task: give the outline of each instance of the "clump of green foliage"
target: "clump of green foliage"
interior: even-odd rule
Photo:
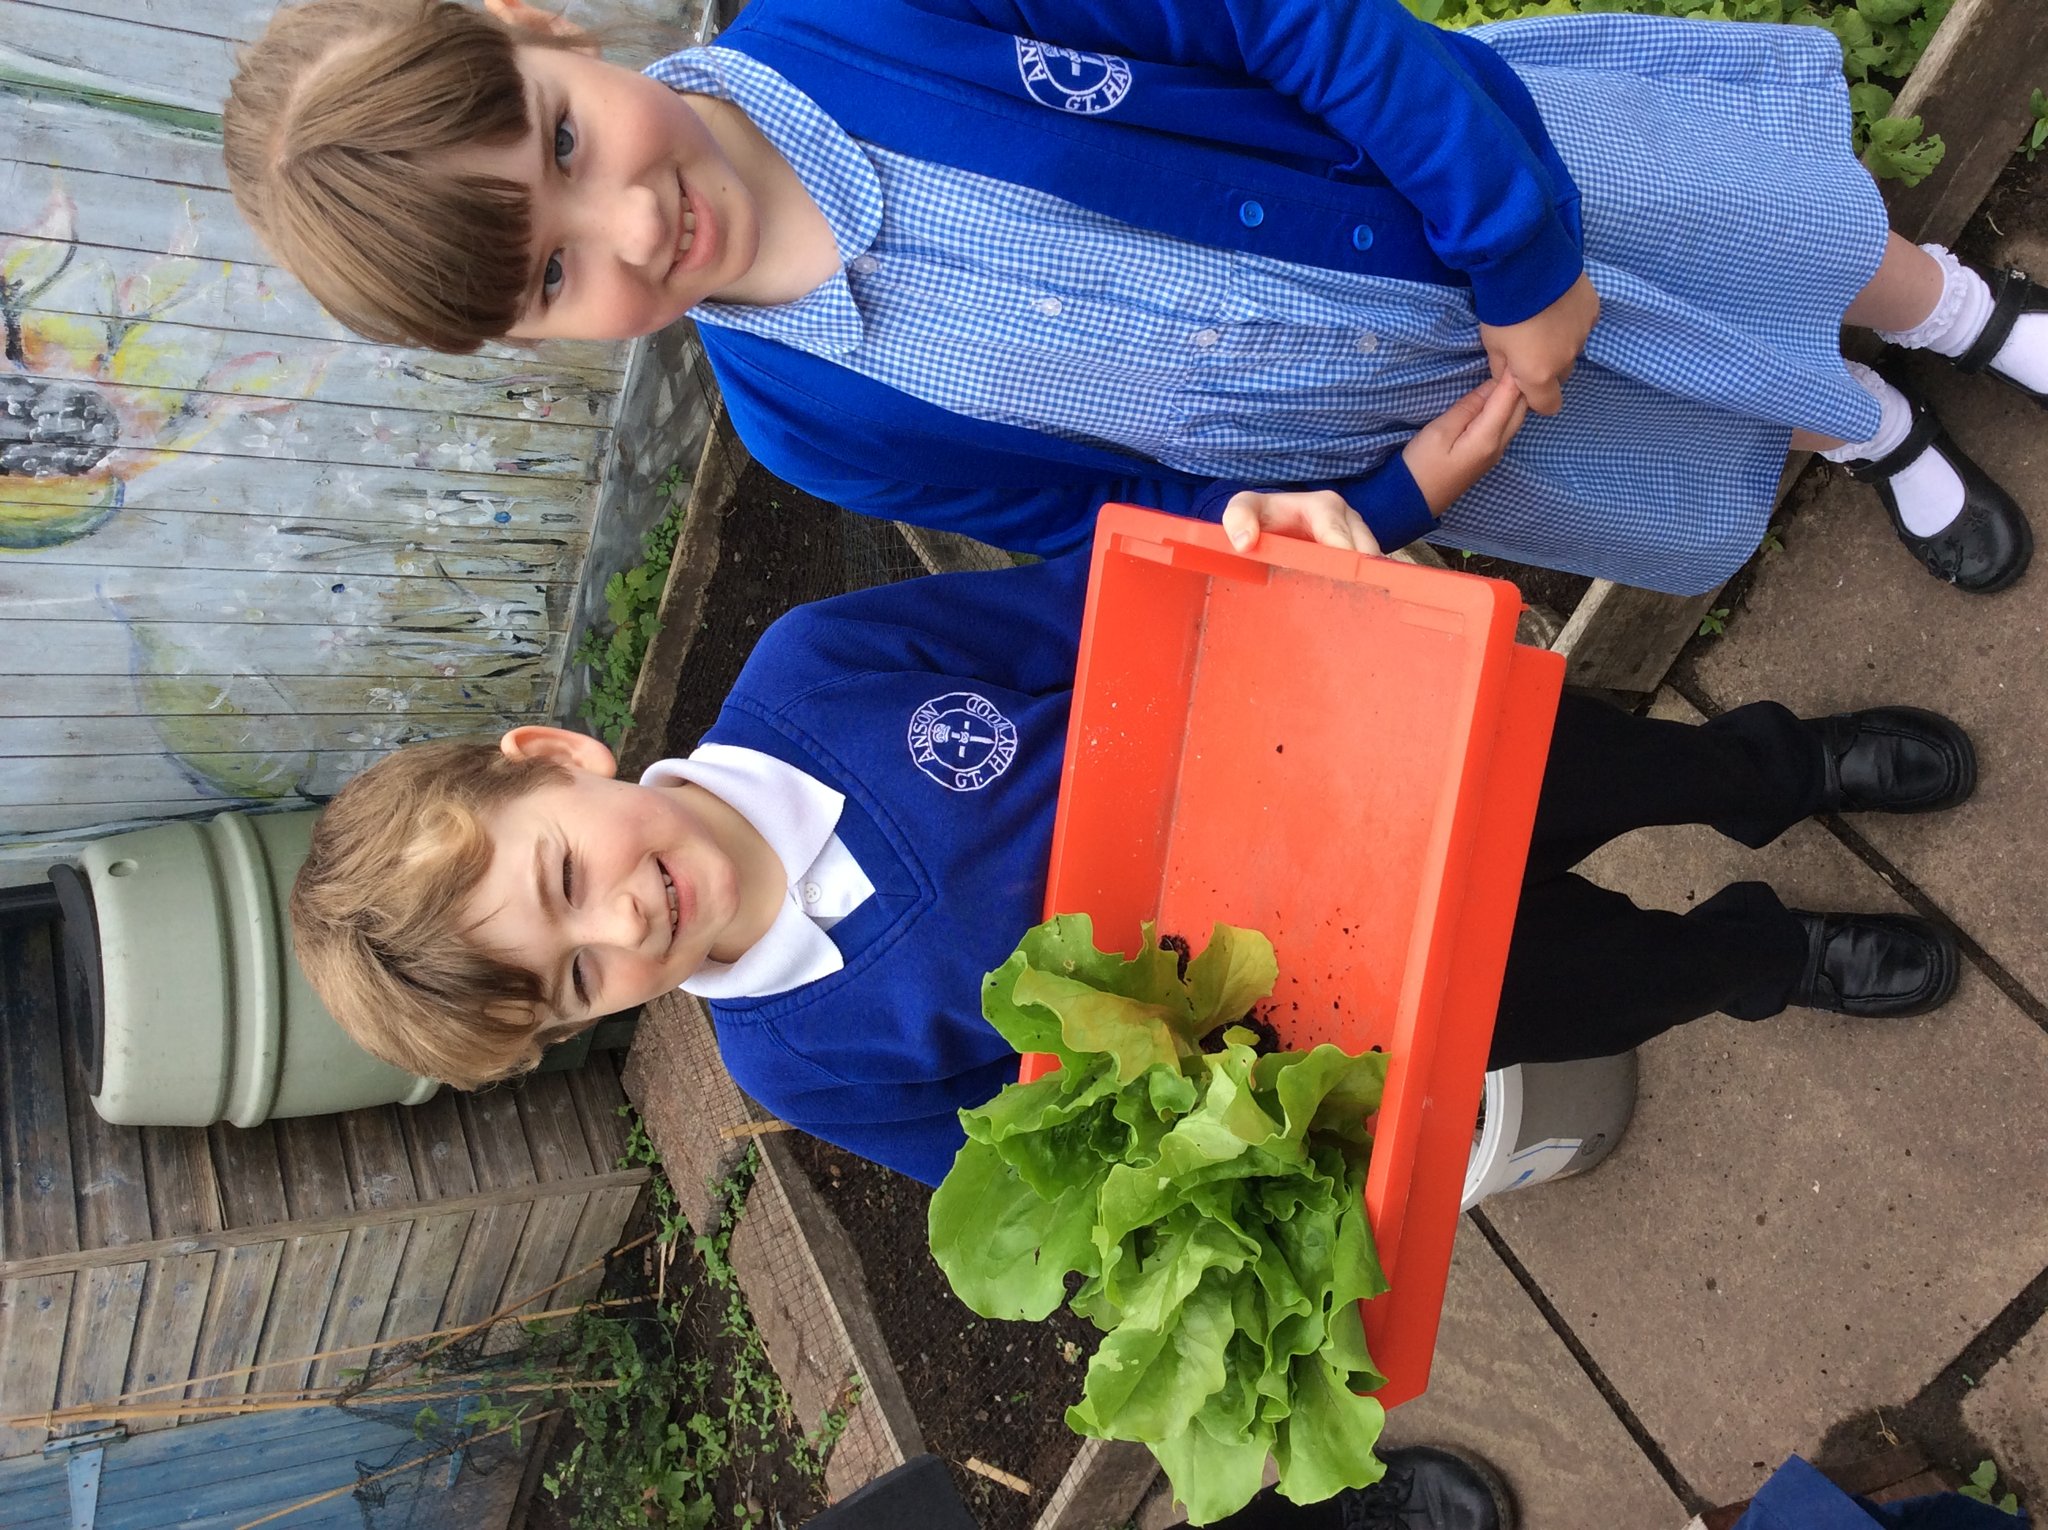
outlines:
[[[686,511],[683,474],[680,465],[671,467],[658,484],[658,492],[667,503],[666,511],[644,537],[640,564],[610,576],[604,588],[608,623],[588,630],[571,657],[574,663],[588,666],[592,673],[590,689],[580,713],[613,749],[632,722],[631,698],[648,645],[660,626],[658,608]]]
[[[2018,1517],[2020,1506],[2015,1494],[2008,1492],[1997,1498],[1992,1497],[2000,1477],[1994,1461],[1985,1459],[1979,1463],[1966,1484],[1958,1490],[1962,1496],[1997,1508],[2006,1514]]]
[[[1911,73],[1953,0],[1403,0],[1409,10],[1421,18],[1453,29],[1530,16],[1591,12],[1624,12],[1824,26],[1841,41],[1855,125],[1855,146],[1873,175],[1914,185],[1938,165],[1945,148],[1938,134],[1923,137],[1920,117],[1891,118],[1892,86]]]
[[[1068,1424],[1082,1434],[1149,1445],[1196,1525],[1236,1511],[1256,1493],[1269,1455],[1279,1464],[1279,1492],[1297,1503],[1317,1502],[1382,1475],[1373,1450],[1384,1416],[1379,1402],[1357,1394],[1383,1383],[1365,1348],[1358,1302],[1386,1289],[1362,1203],[1370,1115],[1379,1105],[1388,1058],[1329,1047],[1259,1054],[1256,1029],[1235,1023],[1271,992],[1278,969],[1263,935],[1221,924],[1185,969],[1148,926],[1136,958],[1098,951],[1086,916],[1062,916],[1037,927],[983,986],[983,1014],[1016,1050],[1056,1055],[1059,1069],[960,1116],[969,1138],[929,1206],[930,1244],[956,1295],[981,1316],[1039,1321],[1064,1301],[1105,1333]]]
[[[660,1526],[668,1530],[703,1530],[712,1525],[758,1530],[769,1522],[760,1498],[788,1466],[813,1487],[822,1481],[824,1464],[860,1397],[856,1378],[812,1433],[802,1433],[752,1320],[729,1258],[730,1240],[759,1160],[753,1148],[716,1190],[718,1225],[693,1236],[644,1129],[628,1107],[621,1108],[631,1127],[621,1167],[654,1166],[648,1189],[656,1258],[665,1272],[676,1244],[688,1241],[702,1274],[665,1283],[646,1312],[622,1317],[611,1306],[586,1309],[561,1328],[529,1327],[532,1348],[522,1368],[500,1370],[465,1416],[475,1431],[514,1428],[540,1409],[561,1409],[575,1442],[541,1480],[546,1492],[564,1502],[575,1530]],[[716,1356],[683,1350],[686,1307],[709,1302],[720,1342]],[[423,1409],[420,1425],[438,1423]]]

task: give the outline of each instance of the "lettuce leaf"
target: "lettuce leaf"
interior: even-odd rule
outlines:
[[[1069,1305],[1105,1332],[1067,1421],[1082,1434],[1149,1444],[1197,1526],[1236,1511],[1257,1491],[1269,1455],[1280,1465],[1282,1494],[1304,1504],[1380,1478],[1374,1450],[1384,1413],[1365,1392],[1383,1383],[1366,1350],[1357,1303],[1386,1289],[1362,1207],[1369,1117],[1380,1106],[1387,1058],[1327,1047],[1257,1056],[1251,1030],[1232,1025],[1271,992],[1278,975],[1271,944],[1258,933],[1217,924],[1203,950],[1186,963],[1147,926],[1136,958],[1097,949],[1086,916],[1062,916],[1035,928],[983,985],[984,1014],[1014,1048],[1055,1054],[1061,1069],[961,1115],[969,1140],[930,1205],[930,1238],[935,1257],[961,1300],[983,1316],[1040,1320],[1066,1299],[1070,1277],[1082,1277]],[[1202,1046],[1220,1028],[1220,1048]]]

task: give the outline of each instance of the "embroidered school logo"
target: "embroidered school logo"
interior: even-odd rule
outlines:
[[[985,698],[972,692],[953,692],[931,699],[916,709],[908,728],[908,746],[917,769],[949,790],[962,792],[980,790],[1005,772],[1015,757],[1018,739],[1015,725]]]
[[[1015,39],[1019,71],[1028,93],[1040,104],[1062,111],[1090,115],[1108,113],[1127,96],[1133,79],[1130,66],[1123,58],[1060,47],[1020,37]]]

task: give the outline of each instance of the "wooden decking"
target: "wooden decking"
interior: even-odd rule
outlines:
[[[115,1128],[92,1113],[71,1043],[58,1023],[50,930],[0,928],[0,1419],[120,1397],[143,1388],[263,1364],[266,1369],[182,1388],[192,1399],[328,1385],[365,1361],[362,1353],[311,1362],[305,1357],[477,1320],[573,1271],[614,1247],[647,1172],[617,1168],[625,1142],[624,1095],[608,1053],[579,1073],[538,1075],[521,1084],[464,1096],[445,1091],[424,1105],[270,1123],[251,1129]],[[38,1449],[46,1429],[0,1427],[0,1457]],[[591,1272],[546,1300],[563,1307],[595,1289]],[[131,1419],[131,1430],[167,1426],[177,1418]]]

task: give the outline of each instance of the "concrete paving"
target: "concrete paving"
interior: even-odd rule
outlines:
[[[1390,1446],[1432,1444],[1479,1453],[1509,1482],[1526,1527],[1677,1527],[1688,1517],[1683,1504],[1654,1468],[1501,1258],[1469,1221],[1460,1229],[1447,1290],[1437,1358],[1427,1393],[1390,1413],[1384,1441]]]
[[[1594,858],[1589,874],[1647,904],[1679,909],[1743,877],[1770,881],[1798,907],[1926,910],[1951,921],[1974,948],[1958,998],[1938,1016],[1884,1025],[1799,1013],[1754,1026],[1715,1017],[1644,1047],[1638,1116],[1619,1152],[1591,1176],[1495,1198],[1481,1210],[1549,1316],[1604,1382],[1611,1411],[1636,1426],[1628,1447],[1696,1508],[1747,1497],[1788,1451],[1846,1462],[1902,1438],[1963,1471],[1989,1456],[2038,1515],[2048,1504],[2048,1320],[2040,1317],[2048,1258],[2048,1031],[2048,874],[2043,871],[2041,803],[2048,800],[2048,709],[2042,568],[2004,597],[1970,598],[1933,582],[1900,550],[1872,494],[1837,473],[1793,517],[1722,638],[1679,674],[1688,693],[1712,711],[1771,696],[1810,714],[1897,701],[1935,708],[1964,721],[1980,747],[1979,795],[1956,812],[1921,818],[1868,815],[1801,827],[1764,852],[1749,852],[1701,829],[1633,835]],[[1935,365],[1910,368],[1959,438],[2048,526],[2048,424],[2026,401]],[[1513,1415],[1527,1404],[1504,1387],[1457,1423],[1469,1443],[1495,1451],[1522,1486]],[[1457,1379],[1496,1341],[1490,1332],[1446,1324],[1440,1374]],[[1657,1526],[1655,1517],[1563,1517],[1532,1500],[1529,1530]],[[1698,715],[1670,691],[1657,704],[1668,715]]]

